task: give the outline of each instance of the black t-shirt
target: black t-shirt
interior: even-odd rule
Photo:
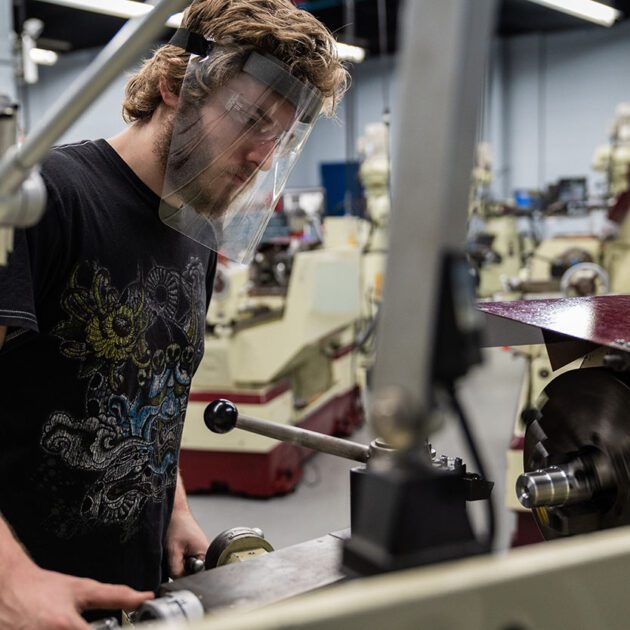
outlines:
[[[191,379],[202,357],[206,310],[210,297],[216,262],[214,253],[161,223],[158,214],[159,198],[143,183],[105,140],[63,146],[52,150],[41,168],[48,192],[47,209],[39,225],[15,233],[15,246],[7,268],[0,268],[0,323],[9,326],[6,342],[0,353],[0,510],[36,562],[43,568],[154,591],[162,579],[163,543],[172,508],[181,435]]]

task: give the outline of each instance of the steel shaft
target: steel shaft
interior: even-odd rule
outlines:
[[[239,414],[235,427],[275,439],[296,444],[319,451],[357,461],[365,463],[370,457],[370,447],[358,443],[295,427],[276,423]]]
[[[602,455],[578,457],[564,464],[548,467],[523,474],[517,479],[516,490],[519,501],[525,508],[533,508],[547,506],[553,507],[573,504],[588,501],[598,492],[611,486],[614,480],[611,468],[606,459]]]

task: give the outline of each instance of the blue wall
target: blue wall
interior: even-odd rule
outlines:
[[[605,28],[550,35],[530,35],[507,40],[505,48],[505,115],[507,119],[505,142],[506,154],[503,166],[507,169],[508,188],[535,188],[566,176],[589,175],[592,190],[603,177],[592,172],[591,161],[596,146],[607,141],[608,126],[613,117],[616,104],[622,101],[630,101],[630,23],[626,22],[609,29]]]

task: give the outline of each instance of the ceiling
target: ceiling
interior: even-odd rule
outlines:
[[[41,47],[51,48],[60,52],[102,46],[108,42],[124,22],[120,19],[58,6],[37,0],[13,0],[15,26],[18,31],[26,18],[37,17],[46,24],[39,41]],[[355,10],[354,28],[343,28],[350,20],[343,0],[294,0],[299,6],[312,12],[343,40],[351,38],[368,49],[370,55],[376,55],[380,52],[379,31],[378,0],[354,0]],[[507,37],[534,32],[553,32],[580,29],[603,28],[585,21],[533,3],[528,0],[499,0],[498,35]],[[405,0],[385,0],[387,51],[393,53],[397,48],[397,26],[399,10]],[[630,0],[599,0],[622,11],[624,20],[630,18]],[[164,39],[168,38],[169,29],[165,29]]]

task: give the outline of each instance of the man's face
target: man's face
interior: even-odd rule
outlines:
[[[295,120],[295,108],[275,92],[249,75],[241,73],[226,86],[217,89],[201,107],[181,107],[173,122],[165,186],[167,200],[173,205],[188,204],[198,212],[211,219],[220,217],[235,198],[250,192],[257,173],[270,169],[276,149]]]

